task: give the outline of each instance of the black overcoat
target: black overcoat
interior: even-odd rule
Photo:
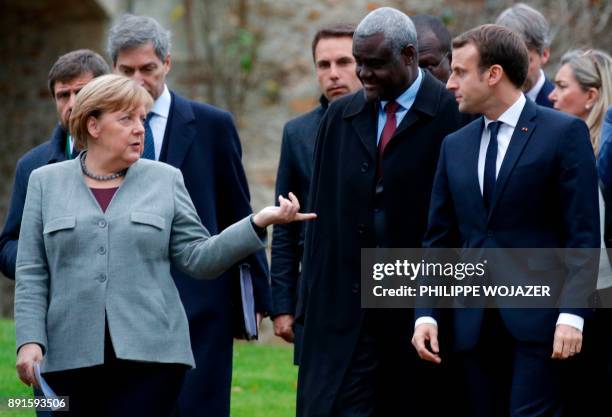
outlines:
[[[360,304],[360,249],[375,247],[373,217],[377,162],[377,112],[379,103],[366,101],[362,90],[331,103],[321,122],[316,145],[309,209],[317,213],[318,218],[307,226],[303,271],[303,296],[298,302],[297,319],[305,324],[302,356],[298,382],[298,416],[316,417],[328,416],[357,341],[365,311]],[[430,196],[441,144],[445,136],[459,129],[467,118],[458,112],[454,97],[429,73],[423,72],[424,77],[413,106],[402,120],[386,149],[383,161],[384,208],[387,221],[387,240],[392,247],[420,247],[426,229]],[[409,310],[381,310],[381,325],[389,329],[380,333],[396,351],[398,362],[417,355],[411,345],[413,317]]]

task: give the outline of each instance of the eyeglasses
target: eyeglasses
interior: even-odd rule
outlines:
[[[439,68],[447,57],[448,57],[450,53],[448,52],[446,52],[442,57],[439,62],[435,65],[430,64],[430,65],[420,67],[426,69],[431,72],[433,72]]]

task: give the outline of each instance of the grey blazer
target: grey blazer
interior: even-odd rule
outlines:
[[[45,353],[43,373],[98,365],[104,362],[105,316],[107,320],[112,343],[118,358],[131,360],[195,365],[190,343],[187,318],[170,272],[170,262],[192,276],[206,279],[214,278],[244,257],[266,245],[258,237],[247,217],[212,237],[201,224],[184,184],[181,172],[167,164],[142,159],[131,166],[107,209],[103,212],[84,180],[78,159],[41,167],[33,171],[29,181],[18,248],[16,271],[15,318],[17,348],[30,341],[42,345]]]

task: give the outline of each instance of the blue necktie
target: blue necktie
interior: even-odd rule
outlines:
[[[483,197],[484,205],[487,210],[490,210],[490,206],[494,194],[496,181],[496,164],[498,149],[497,135],[502,122],[497,121],[489,123],[488,127],[490,134],[490,138],[486,153],[484,173],[483,184]]]
[[[144,150],[141,158],[155,160],[155,149],[152,128],[151,130],[150,124],[150,120],[154,114],[153,112],[149,112],[145,120],[144,126],[145,130],[145,137]]]

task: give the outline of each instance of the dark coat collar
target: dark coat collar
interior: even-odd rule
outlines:
[[[377,130],[377,110],[378,102],[370,102],[366,100],[362,89],[354,94],[345,108],[343,114],[343,118],[349,120],[367,151],[370,157],[374,162],[377,158],[376,132]],[[407,129],[419,120],[422,116],[431,117],[435,116],[439,106],[440,96],[443,88],[442,84],[427,72],[424,72],[423,80],[416,96],[415,101],[403,119],[395,132],[393,137],[401,135]]]
[[[438,81],[427,71],[423,71],[423,79],[415,100],[410,110],[433,116],[436,114],[439,104],[439,98],[441,90],[445,87]],[[360,113],[365,111],[369,112],[377,109],[378,102],[368,102],[362,89],[360,91],[353,95],[352,99],[346,107],[343,113],[343,118],[350,118]]]
[[[323,108],[325,111],[328,107],[329,105],[329,100],[323,95],[321,95],[319,99],[319,101],[322,109]]]
[[[164,136],[164,141],[161,154],[159,160],[176,167],[180,167],[184,159],[195,136],[195,116],[190,101],[171,91],[171,102],[169,115]]]
[[[47,164],[49,164],[66,160],[66,155],[65,151],[66,147],[67,133],[60,123],[57,123],[51,136],[49,142],[49,151],[48,155]]]

